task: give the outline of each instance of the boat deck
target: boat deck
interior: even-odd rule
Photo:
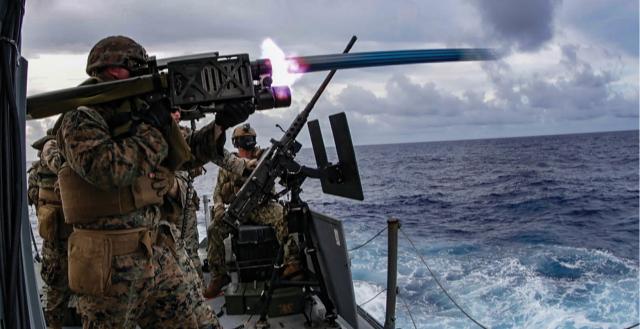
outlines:
[[[339,327],[333,327],[323,322],[314,322],[310,327],[306,322],[305,317],[301,314],[295,314],[286,316],[271,318],[267,320],[271,328],[278,328],[282,329],[293,328],[333,328],[353,328],[342,320],[338,320]],[[233,315],[223,314],[219,319],[221,326],[226,329],[255,328],[256,323],[260,315]],[[383,327],[379,324],[374,322],[369,322],[370,317],[366,312],[363,314],[358,314],[358,329],[380,329]],[[207,301],[216,312],[220,312],[224,303],[224,297],[218,297]],[[359,313],[364,311],[359,309]]]

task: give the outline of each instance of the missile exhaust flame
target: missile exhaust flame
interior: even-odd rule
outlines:
[[[291,62],[287,58],[283,50],[279,47],[276,44],[271,38],[266,38],[261,45],[261,58],[269,58],[272,68],[272,73],[273,85],[278,85],[280,86],[285,85],[290,87],[303,75],[300,73],[290,73],[290,68]]]

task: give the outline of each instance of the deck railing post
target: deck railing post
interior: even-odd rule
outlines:
[[[204,218],[205,229],[208,230],[208,229],[210,222],[210,213],[209,204],[210,200],[208,195],[204,194],[202,197],[203,202]]]
[[[394,329],[396,319],[395,314],[396,308],[397,286],[397,266],[398,244],[398,231],[400,224],[398,219],[391,218],[387,221],[388,225],[388,258],[387,281],[387,288],[386,311],[384,327],[386,329]]]

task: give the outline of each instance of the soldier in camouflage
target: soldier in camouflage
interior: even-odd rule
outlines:
[[[37,160],[32,163],[31,167],[27,170],[28,176],[28,194],[27,192],[28,200],[28,205],[34,205],[37,209],[38,197],[38,176],[37,174],[40,167],[40,160]],[[38,159],[40,159],[41,153],[39,150],[38,155]]]
[[[68,284],[67,271],[67,240],[72,228],[64,222],[60,198],[55,188],[57,183],[57,173],[63,161],[50,128],[45,137],[41,138],[32,145],[38,151],[39,161],[35,162],[29,172],[28,187],[29,203],[36,205],[36,213],[38,220],[38,228],[39,234],[43,240],[42,249],[42,259],[41,276],[46,285],[43,287],[44,299],[44,315],[49,328],[62,328],[70,299],[72,294]]]
[[[171,133],[177,130],[166,105],[160,102],[151,103],[138,97],[87,107],[81,107],[64,115],[56,138],[66,161],[59,173],[62,202],[67,221],[74,224],[74,231],[69,240],[69,283],[72,290],[78,294],[78,310],[82,316],[84,328],[135,328],[137,324],[142,328],[177,328],[220,327],[212,314],[210,323],[204,324],[198,318],[196,293],[181,263],[181,257],[187,255],[176,234],[176,222],[178,187],[173,169],[164,167],[173,164],[177,168],[182,161],[170,157],[176,145],[185,144],[182,136]],[[88,54],[87,71],[94,83],[128,78],[141,72],[146,66],[147,54],[143,47],[131,39],[123,36],[112,36],[99,41]],[[225,129],[245,120],[254,108],[248,104],[242,104],[233,111],[217,115],[215,121],[189,136],[189,147],[193,157],[192,162],[202,164],[209,161],[226,164],[234,161],[222,158],[221,152]]]
[[[223,239],[231,232],[229,226],[223,223],[222,219],[224,215],[226,205],[230,204],[244,182],[247,175],[240,175],[221,168],[218,173],[217,182],[213,194],[212,222],[207,231],[208,238],[207,255],[212,278],[205,293],[205,297],[212,298],[220,294],[222,288],[230,281],[225,262]],[[299,251],[295,240],[288,238],[288,229],[282,206],[271,199],[270,201],[251,212],[248,216],[248,221],[258,224],[274,226],[279,244],[285,243],[285,262],[286,266],[283,275],[288,276],[300,270],[297,258]],[[247,168],[254,168],[263,150],[256,146],[256,132],[247,123],[234,129],[232,136],[233,145],[238,149],[237,155],[241,158],[248,159]]]
[[[182,211],[178,218],[174,235],[180,238],[176,242],[178,251],[177,256],[179,265],[185,274],[186,279],[192,287],[190,298],[194,305],[193,310],[200,326],[210,323],[214,323],[219,326],[217,319],[212,310],[203,297],[204,285],[202,269],[202,265],[198,253],[198,248],[199,240],[197,228],[197,217],[196,213],[199,205],[199,199],[193,186],[193,179],[202,173],[202,167],[200,166],[189,170],[181,170],[176,172],[176,181],[178,188],[178,201],[181,205]],[[173,120],[178,124],[180,120],[180,108],[173,108],[171,114]],[[191,129],[180,126],[181,133],[187,140],[192,134]],[[231,158],[226,161],[233,161]],[[231,156],[227,152],[227,157]]]
[[[200,280],[203,281],[202,263],[198,254],[199,242],[199,235],[197,227],[197,212],[199,209],[200,200],[193,185],[195,177],[200,176],[203,171],[203,167],[199,166],[188,170],[182,170],[175,172],[180,193],[179,202],[181,203],[183,211],[178,227],[181,239],[184,244],[186,251],[194,266]],[[171,115],[175,122],[179,125],[181,116],[181,109],[176,107],[172,109]],[[183,126],[179,126],[183,136],[187,139],[191,134],[191,129]]]

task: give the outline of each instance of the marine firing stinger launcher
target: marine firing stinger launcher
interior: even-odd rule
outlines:
[[[214,52],[155,60],[155,56],[149,60],[146,74],[128,79],[74,87],[30,96],[27,100],[27,119],[38,119],[66,112],[81,106],[94,105],[128,97],[145,95],[151,99],[159,97],[169,99],[171,106],[179,106],[185,110],[183,120],[197,119],[208,113],[224,111],[227,103],[251,100],[255,104],[256,110],[262,110],[281,107],[288,107],[291,103],[291,93],[288,86],[272,86],[272,67],[269,59],[259,59],[251,62],[248,54],[222,55]],[[432,49],[368,52],[292,57],[287,59],[292,65],[287,69],[292,73],[305,73],[330,70],[406,64],[464,61],[491,60],[497,57],[490,49],[472,48],[470,49]]]

